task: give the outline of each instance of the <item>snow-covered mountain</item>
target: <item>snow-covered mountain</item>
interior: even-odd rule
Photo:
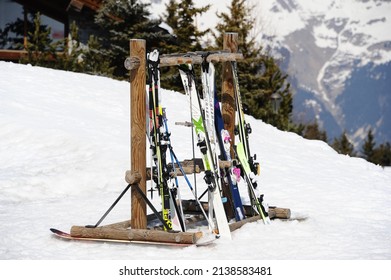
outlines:
[[[345,129],[356,143],[360,142],[366,135],[369,128],[373,129],[379,141],[390,141],[391,137],[391,28],[391,1],[365,0],[319,0],[313,1],[293,0],[261,1],[261,17],[271,28],[265,28],[261,36],[268,38],[274,51],[282,56],[284,67],[290,74],[296,90],[296,95],[294,101],[296,117],[300,120],[308,121],[316,117],[327,131],[330,138],[337,136]]]
[[[367,131],[372,128],[379,143],[391,140],[391,0],[275,0],[248,1],[255,5],[254,12],[258,19],[256,31],[259,43],[268,47],[280,59],[282,67],[290,76],[295,93],[294,104],[294,115],[297,120],[307,123],[316,119],[327,132],[330,140],[339,136],[345,129],[356,144],[366,137]],[[211,10],[198,21],[200,27],[214,27],[218,19],[215,15],[216,11],[226,11],[232,0],[217,1],[203,0],[195,2],[197,6],[212,4]],[[154,0],[155,12],[162,11],[167,0]]]

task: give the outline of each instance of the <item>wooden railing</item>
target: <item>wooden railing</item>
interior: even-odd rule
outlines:
[[[19,61],[23,56],[27,55],[27,51],[23,50],[10,50],[0,49],[0,60],[13,61]]]

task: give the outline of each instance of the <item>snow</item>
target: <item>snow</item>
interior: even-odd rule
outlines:
[[[323,48],[337,48],[338,46],[338,35],[333,29],[329,29],[323,22],[323,24],[316,26],[314,26],[313,31],[315,39],[315,43],[318,47]]]
[[[276,28],[270,32],[277,37],[274,39],[282,42],[290,34],[305,27],[312,28],[314,35],[316,45],[321,48],[332,48],[346,56],[353,55],[356,57],[363,57],[366,64],[372,61],[378,64],[385,63],[391,59],[391,52],[387,51],[383,51],[375,56],[369,47],[382,42],[387,42],[391,40],[390,33],[386,31],[391,29],[391,19],[390,15],[391,7],[391,2],[382,2],[381,5],[376,5],[375,1],[331,0],[326,1],[322,0],[310,1],[294,0],[296,1],[280,1],[278,4],[272,1],[263,1],[266,6],[262,11],[261,17],[270,19],[270,25]],[[284,2],[288,2],[296,9],[290,10],[280,10]],[[282,14],[290,24],[284,25],[278,24]],[[274,5],[280,7],[273,10]],[[265,35],[271,31],[265,30]]]
[[[389,260],[391,256],[391,172],[361,159],[338,154],[324,142],[304,139],[293,133],[284,132],[251,117],[247,117],[253,129],[250,140],[252,152],[256,153],[261,166],[260,185],[269,204],[291,209],[293,218],[307,218],[303,221],[288,221],[274,220],[269,227],[260,222],[251,223],[234,232],[232,241],[218,240],[214,246],[177,248],[153,246],[98,243],[68,242],[54,237],[48,229],[52,227],[68,231],[72,225],[94,224],[125,187],[124,174],[130,165],[129,130],[129,83],[88,75],[3,62],[0,62],[0,238],[0,259],[5,260],[132,260],[177,259],[190,260],[213,259],[222,260],[245,259],[270,260]],[[189,128],[173,125],[177,121],[189,120],[188,104],[185,95],[164,89],[162,101],[167,110],[174,150],[180,160],[191,158],[191,135]],[[123,221],[130,218],[130,198],[126,195],[103,223]],[[181,192],[184,197],[192,198],[186,185],[181,181]],[[241,185],[241,196],[246,199],[245,185]],[[203,188],[203,179],[198,177],[198,187]],[[158,207],[156,195],[154,202]]]

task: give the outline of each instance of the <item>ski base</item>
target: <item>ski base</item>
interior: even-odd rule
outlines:
[[[110,239],[95,238],[83,237],[75,237],[70,235],[70,234],[54,228],[50,228],[50,231],[56,236],[63,239],[81,241],[101,242],[116,243],[124,243],[153,245],[164,246],[183,247],[187,247],[192,246],[194,245],[198,247],[205,246],[212,244],[218,239],[215,238],[206,240],[202,240],[194,244],[179,243],[169,242],[147,241],[139,240],[132,240]]]

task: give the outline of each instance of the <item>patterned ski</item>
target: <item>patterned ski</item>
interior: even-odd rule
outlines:
[[[164,227],[165,230],[180,229],[184,232],[184,227],[180,227],[179,216],[180,213],[177,213],[174,200],[174,192],[171,192],[168,185],[169,175],[169,171],[167,167],[167,163],[166,154],[169,143],[163,121],[163,110],[160,103],[160,82],[159,59],[159,52],[155,50],[152,52],[148,53],[147,59],[148,69],[148,76],[149,92],[148,97],[149,101],[150,123],[150,130],[149,134],[152,154],[155,162],[157,173],[157,184],[161,198],[162,212],[162,216],[168,228]]]
[[[209,68],[207,74],[210,78],[212,89],[212,94],[214,94],[214,115],[215,127],[221,155],[223,160],[231,161],[230,148],[230,143],[231,139],[228,131],[224,127],[224,123],[220,107],[217,96],[217,92],[214,87],[214,81],[215,69],[213,64],[209,62]],[[234,210],[235,218],[237,222],[245,218],[243,206],[240,195],[239,189],[237,185],[237,179],[235,174],[233,174],[234,169],[230,169],[226,168],[225,173],[225,178],[228,185],[231,193]]]

